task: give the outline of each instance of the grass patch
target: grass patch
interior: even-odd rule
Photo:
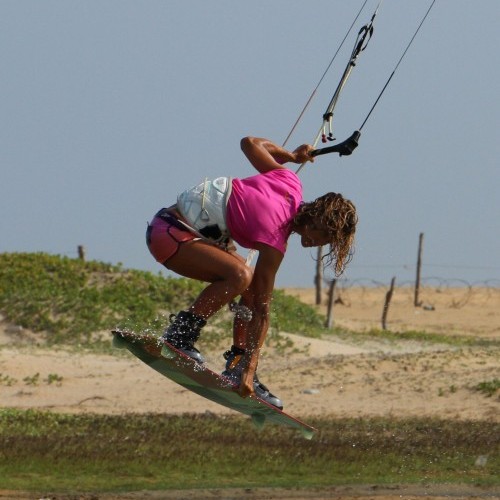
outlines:
[[[474,336],[454,335],[424,332],[425,331],[412,330],[403,332],[386,330],[372,329],[368,331],[353,331],[342,328],[336,327],[328,331],[329,334],[337,336],[341,338],[355,340],[357,339],[363,341],[373,339],[383,339],[393,342],[410,341],[414,341],[432,344],[440,344],[458,347],[500,347],[500,341],[496,339],[479,338]]]
[[[120,323],[125,327],[143,327],[159,316],[164,308],[178,309],[181,305],[194,299],[201,289],[202,284],[190,280],[165,278],[148,272],[124,270],[119,266],[97,262],[89,262],[41,253],[2,253],[0,257],[0,309],[9,321],[37,332],[46,332],[48,344],[92,344],[92,333],[110,329]]]
[[[105,331],[118,327],[159,334],[164,330],[168,322],[168,315],[189,305],[203,288],[204,283],[182,278],[168,278],[145,271],[125,270],[121,266],[94,261],[89,262],[43,253],[0,253],[0,310],[8,321],[37,332],[43,332],[50,346],[81,347],[99,352],[111,353],[109,337],[96,338],[96,332]],[[500,346],[499,340],[435,334],[415,331],[401,332],[374,330],[367,332],[354,332],[339,328],[329,329],[324,328],[325,317],[312,307],[287,294],[282,290],[275,290],[271,310],[271,328],[266,340],[267,344],[285,351],[294,348],[279,332],[295,333],[310,337],[333,335],[351,340],[381,338],[391,341],[409,340],[458,346]],[[204,347],[217,347],[222,343],[227,344],[228,334],[231,330],[232,316],[224,310],[210,320],[210,334],[202,336]]]
[[[48,345],[83,346],[97,350],[107,350],[110,339],[96,340],[95,332],[109,330],[117,327],[160,334],[167,325],[169,313],[175,313],[190,304],[204,287],[203,283],[182,278],[168,278],[145,271],[125,270],[121,266],[94,261],[89,262],[43,253],[0,253],[0,310],[8,321],[37,332],[44,332]],[[283,341],[276,332],[280,330],[295,333],[318,335],[323,329],[323,318],[310,307],[280,291],[275,292],[272,309],[273,331],[270,335],[270,340],[279,346]],[[213,330],[206,340],[215,344],[230,331],[232,316],[222,312],[210,322]]]
[[[491,397],[495,395],[500,389],[500,379],[495,378],[489,381],[485,381],[480,383],[475,386],[475,390],[476,390],[484,394],[488,397]]]
[[[500,479],[496,473],[500,466],[499,447],[500,425],[488,422],[459,422],[428,419],[408,419],[402,420],[372,419],[310,420],[321,431],[309,442],[293,431],[270,425],[257,433],[249,419],[238,417],[143,415],[105,416],[91,415],[64,415],[45,412],[2,410],[0,414],[0,488],[39,491],[111,491],[229,487],[306,487],[351,484],[437,483],[444,482],[491,486],[500,484]],[[488,456],[486,463],[477,466],[477,456]]]

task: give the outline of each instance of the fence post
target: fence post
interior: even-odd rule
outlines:
[[[418,254],[417,258],[416,281],[415,285],[414,304],[415,307],[418,307],[422,304],[419,300],[420,283],[421,275],[422,255],[423,243],[424,233],[420,233],[419,238]]]
[[[391,281],[390,289],[389,289],[387,293],[386,293],[384,306],[382,316],[382,329],[385,330],[387,329],[386,324],[387,316],[394,289],[395,283],[396,278],[394,276]]]
[[[336,284],[337,279],[333,279],[330,284],[328,295],[327,317],[325,326],[330,329],[333,325],[333,314],[334,296],[334,292]]]
[[[320,305],[321,301],[323,272],[322,259],[322,249],[320,245],[317,250],[316,271],[315,280],[314,278],[316,289],[316,305]]]
[[[78,254],[78,258],[83,261],[85,261],[85,247],[82,245],[78,245],[77,250]]]

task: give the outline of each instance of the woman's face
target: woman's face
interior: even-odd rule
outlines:
[[[314,224],[307,224],[297,232],[301,235],[301,243],[303,247],[314,247],[326,245],[331,243],[331,236],[325,226]]]

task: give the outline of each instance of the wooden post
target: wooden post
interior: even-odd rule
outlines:
[[[317,251],[316,271],[315,280],[314,278],[316,289],[316,305],[321,305],[322,285],[323,275],[322,252],[322,247],[320,246]]]
[[[394,276],[391,281],[391,283],[390,288],[386,294],[382,317],[382,329],[385,330],[387,329],[387,324],[386,324],[389,307],[392,297],[394,289],[395,283],[396,278]]]
[[[337,279],[333,279],[330,284],[328,297],[327,316],[326,322],[325,326],[330,329],[333,325],[333,314],[334,296],[334,292],[336,284]]]
[[[422,256],[423,244],[424,233],[420,233],[419,238],[418,254],[417,258],[416,281],[415,285],[414,304],[415,307],[420,307],[421,303],[419,299],[420,284],[421,274]]]
[[[78,258],[83,261],[85,261],[85,247],[82,245],[78,245],[77,250],[78,254]]]

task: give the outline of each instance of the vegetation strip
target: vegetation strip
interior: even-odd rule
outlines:
[[[169,314],[177,311],[193,300],[203,287],[202,283],[181,278],[168,278],[145,271],[125,270],[122,266],[95,261],[86,261],[42,253],[0,253],[0,310],[5,319],[17,325],[43,334],[49,345],[81,346],[109,353],[109,336],[96,339],[96,332],[108,331],[117,327],[160,334],[166,326]],[[400,333],[376,330],[368,332],[351,332],[339,328],[325,329],[325,318],[313,308],[286,294],[282,291],[276,290],[273,297],[271,322],[272,326],[267,343],[285,349],[294,347],[279,332],[295,333],[306,336],[315,337],[330,335],[351,339],[382,338],[389,340],[410,340],[466,346],[496,347],[500,344],[499,340],[415,332]],[[211,320],[211,335],[203,336],[204,347],[217,346],[231,328],[231,316],[223,312]]]
[[[269,426],[258,432],[247,419],[206,415],[125,415],[121,416],[81,415],[67,415],[36,411],[0,410],[0,488],[39,491],[45,489],[52,491],[122,491],[167,489],[251,487],[319,487],[350,484],[452,483],[489,486],[500,485],[500,479],[496,473],[500,468],[500,424],[481,421],[460,422],[430,419],[309,419],[321,432],[311,441],[304,440],[298,433],[274,426]]]
[[[174,313],[192,301],[203,288],[203,283],[181,278],[168,278],[145,271],[125,270],[120,266],[94,261],[87,262],[43,253],[0,253],[0,310],[8,321],[37,332],[44,332],[48,344],[56,344],[94,346],[99,344],[95,337],[95,332],[108,331],[116,327],[161,334],[168,321],[169,314]],[[323,331],[324,318],[312,308],[277,290],[274,297],[272,316],[273,330],[269,338],[278,344],[283,341],[275,332],[280,331],[318,335]],[[231,317],[223,313],[210,322],[214,330],[203,342],[216,345],[221,336],[227,338]],[[110,343],[107,336],[102,342],[104,351]]]

